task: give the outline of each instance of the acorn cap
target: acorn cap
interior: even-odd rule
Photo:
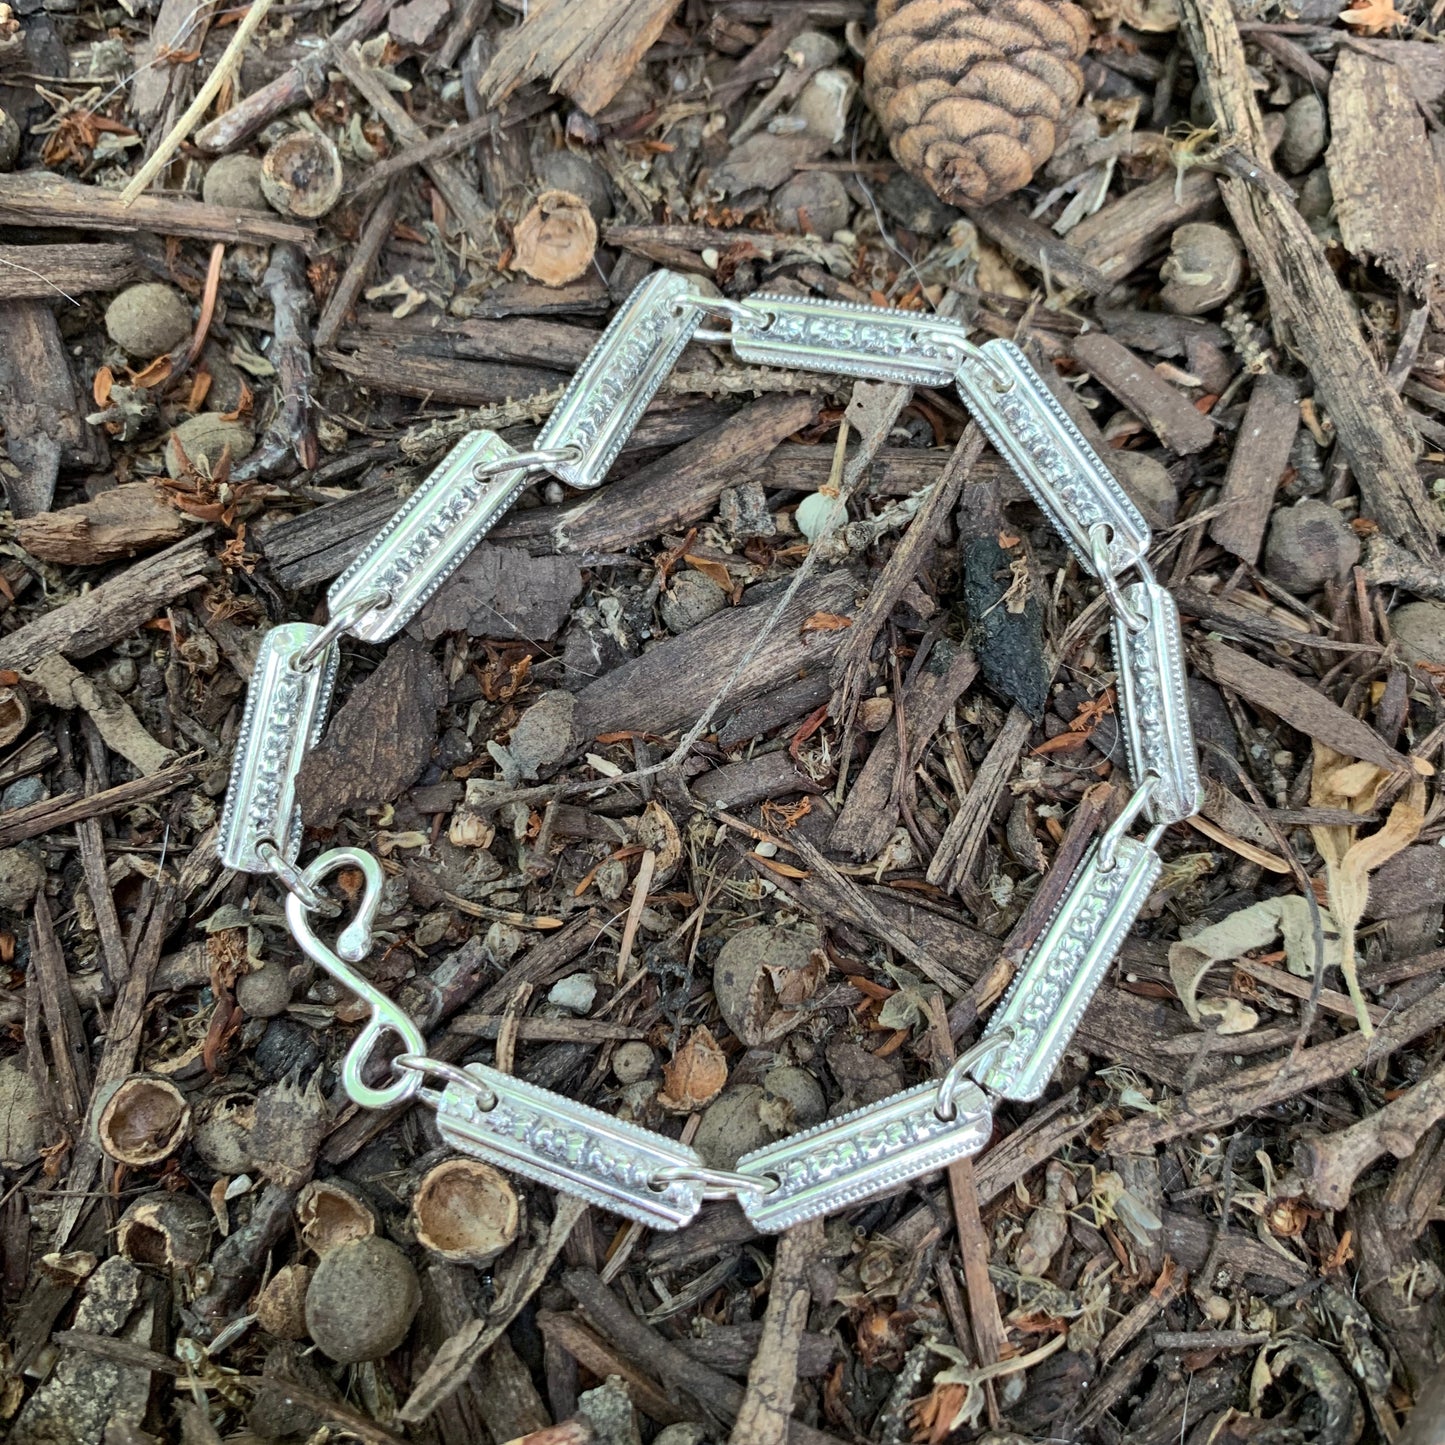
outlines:
[[[298,1340],[306,1337],[305,1299],[314,1270],[306,1265],[295,1263],[280,1268],[259,1292],[254,1303],[254,1311],[258,1324],[263,1331],[279,1339]]]
[[[213,1221],[212,1211],[195,1196],[161,1190],[136,1200],[124,1213],[117,1227],[116,1244],[121,1255],[136,1264],[173,1269],[194,1269],[208,1257]]]

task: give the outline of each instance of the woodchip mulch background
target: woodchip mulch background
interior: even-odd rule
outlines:
[[[1138,1445],[1445,1440],[1445,949],[1445,831],[1434,778],[1445,740],[1445,579],[1438,546],[1445,440],[1441,6],[1340,1],[1095,0],[1084,102],[1029,189],[968,213],[944,206],[894,164],[856,87],[870,14],[861,0],[533,0],[529,16],[491,0],[299,0],[247,15],[203,0],[0,4],[0,287],[0,847],[0,1432],[17,1442],[265,1439],[460,1442],[1079,1441]],[[220,871],[213,842],[248,673],[266,627],[320,616],[324,589],[458,435],[485,425],[524,447],[620,298],[657,265],[708,277],[733,297],[766,287],[943,312],[1020,342],[1153,521],[1156,570],[1181,604],[1208,798],[1200,818],[1166,831],[1162,881],[1043,1100],[999,1108],[992,1147],[971,1162],[772,1242],[721,1203],[681,1235],[652,1234],[499,1176],[467,1175],[459,1215],[438,1216],[440,1144],[427,1110],[359,1114],[336,1080],[358,1011],[292,944],[273,886]],[[936,1074],[975,1036],[1085,848],[1127,797],[1104,610],[1089,582],[946,392],[769,372],[694,344],[596,494],[542,482],[389,647],[346,644],[331,725],[299,781],[311,848],[349,841],[377,851],[389,876],[370,974],[424,1022],[438,1058],[480,1059],[695,1143],[721,1165],[746,1148]],[[848,524],[810,549],[793,512],[822,486],[848,497]],[[243,205],[255,165],[207,176],[222,151],[268,157],[282,211]],[[140,282],[170,288],[125,329],[111,298]]]

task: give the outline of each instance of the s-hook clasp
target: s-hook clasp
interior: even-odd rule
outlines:
[[[420,1073],[402,1072],[393,1083],[379,1089],[365,1083],[363,1068],[382,1036],[390,1031],[400,1038],[403,1053],[414,1055],[425,1053],[425,1040],[415,1021],[350,964],[364,959],[372,947],[372,928],[384,879],[379,861],[368,852],[354,848],[336,848],[319,855],[301,874],[303,881],[318,892],[326,879],[345,866],[356,867],[363,873],[365,888],[356,916],[341,930],[334,949],[315,934],[305,901],[297,891],[287,893],[286,914],[291,931],[306,955],[370,1007],[370,1018],[347,1052],[342,1069],[342,1083],[349,1098],[366,1109],[382,1109],[411,1100],[424,1083]]]

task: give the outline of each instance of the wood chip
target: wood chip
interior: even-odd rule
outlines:
[[[1072,347],[1073,355],[1170,449],[1183,455],[1203,451],[1213,443],[1216,435],[1215,426],[1167,381],[1116,340],[1102,332],[1090,332],[1076,338]]]
[[[1293,381],[1268,372],[1255,379],[1246,412],[1237,434],[1226,476],[1209,529],[1212,538],[1229,552],[1252,565],[1257,562],[1277,488],[1286,468],[1299,424],[1298,389]]]

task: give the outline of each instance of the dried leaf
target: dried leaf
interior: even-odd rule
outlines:
[[[813,632],[842,630],[852,626],[852,619],[838,614],[820,612],[812,615],[803,622],[800,631],[803,635]]]
[[[701,572],[727,593],[732,593],[734,585],[726,566],[720,562],[690,554],[686,554],[683,559],[695,570]]]
[[[1417,839],[1424,824],[1426,800],[1424,782],[1417,772],[1411,776],[1405,796],[1395,802],[1384,824],[1367,838],[1359,839],[1357,827],[1311,827],[1312,836],[1325,864],[1325,877],[1331,913],[1337,921],[1341,932],[1341,969],[1363,1034],[1373,1034],[1373,1027],[1357,976],[1354,935],[1368,901],[1369,874]],[[1370,812],[1390,774],[1369,764],[1350,761],[1315,739],[1310,805],[1325,808],[1345,808],[1357,813]]]
[[[707,1105],[720,1093],[726,1082],[728,1070],[725,1055],[706,1026],[698,1026],[663,1070],[663,1088],[657,1100],[665,1109],[680,1113],[690,1113]]]
[[[1377,35],[1398,25],[1406,25],[1410,23],[1409,17],[1396,10],[1392,0],[1351,0],[1351,5],[1338,17],[1345,23],[1357,28],[1366,35]]]

